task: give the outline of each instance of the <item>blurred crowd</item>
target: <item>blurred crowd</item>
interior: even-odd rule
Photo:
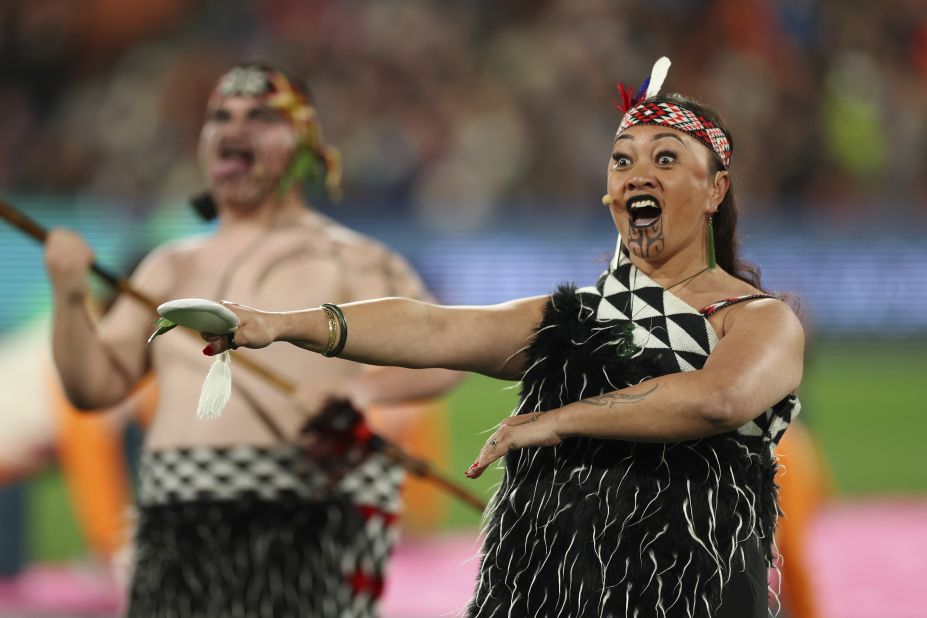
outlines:
[[[927,7],[922,0],[414,0],[395,2],[370,0],[4,0],[0,5],[0,188],[6,192],[101,196],[142,212],[201,189],[195,150],[206,98],[216,79],[232,62],[244,58],[278,61],[309,80],[317,99],[327,139],[344,151],[346,201],[357,204],[389,203],[429,219],[466,225],[485,221],[501,208],[597,210],[611,141],[620,116],[612,107],[615,81],[641,82],[661,54],[674,60],[667,87],[693,96],[719,109],[735,134],[734,184],[755,210],[846,217],[927,209]]]

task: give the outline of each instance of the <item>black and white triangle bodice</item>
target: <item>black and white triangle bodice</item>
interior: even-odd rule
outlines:
[[[688,442],[655,444],[573,437],[554,447],[519,449],[506,456],[504,475],[489,515],[477,589],[467,614],[472,617],[505,616],[645,616],[714,618],[725,605],[739,617],[766,616],[765,571],[773,559],[772,542],[778,510],[773,447],[800,406],[791,395],[737,430]],[[620,253],[593,287],[563,287],[552,295],[541,324],[529,349],[517,414],[554,409],[585,398],[620,389],[657,376],[700,369],[719,341],[706,316],[651,280]],[[731,606],[729,595],[734,588],[755,603]]]
[[[656,363],[662,370],[658,375],[701,369],[719,340],[707,318],[710,313],[739,300],[765,297],[760,295],[726,300],[698,310],[658,284],[634,266],[627,256],[619,249],[611,262],[609,270],[601,275],[596,285],[577,289],[576,293],[585,307],[590,308],[587,317],[593,317],[605,333],[619,333],[629,322],[633,324],[633,340],[642,357]],[[736,430],[743,437],[763,441],[771,448],[775,447],[791,421],[800,412],[801,404],[797,397],[790,395]],[[620,337],[613,337],[611,341],[602,341],[605,346],[620,344]]]

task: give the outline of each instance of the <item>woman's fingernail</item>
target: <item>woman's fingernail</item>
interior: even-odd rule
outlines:
[[[215,354],[212,350],[211,345],[207,345],[202,351],[204,355],[208,356],[212,356]]]

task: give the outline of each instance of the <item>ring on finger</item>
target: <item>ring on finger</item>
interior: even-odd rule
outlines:
[[[239,345],[235,343],[234,337],[234,333],[231,333],[226,336],[228,345],[228,349],[235,350],[239,348]]]

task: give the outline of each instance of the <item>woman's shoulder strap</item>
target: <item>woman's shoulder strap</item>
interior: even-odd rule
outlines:
[[[729,306],[743,302],[757,299],[770,298],[779,299],[776,296],[768,294],[750,294],[724,299],[709,305],[700,310],[700,313],[706,318],[718,311]]]

